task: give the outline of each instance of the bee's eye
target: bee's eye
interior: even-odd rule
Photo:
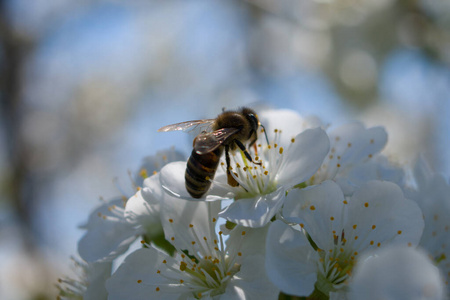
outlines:
[[[251,123],[252,129],[255,131],[257,131],[259,122],[258,121],[257,117],[253,114],[248,114],[248,118]]]

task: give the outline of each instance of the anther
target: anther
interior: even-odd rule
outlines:
[[[141,177],[145,179],[146,177],[147,179],[148,175],[147,170],[143,168],[139,173]]]

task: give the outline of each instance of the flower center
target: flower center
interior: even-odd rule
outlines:
[[[320,256],[319,263],[319,271],[317,285],[318,289],[322,292],[328,294],[329,292],[333,292],[341,288],[346,284],[346,280],[351,276],[352,269],[356,262],[355,253],[352,253],[343,246],[335,246],[334,248],[327,250],[317,250]]]
[[[199,299],[203,297],[212,297],[224,293],[229,280],[240,270],[240,262],[242,254],[240,251],[241,242],[234,244],[232,249],[227,249],[222,236],[222,232],[219,232],[219,241],[217,237],[210,240],[206,237],[201,237],[195,230],[194,225],[190,224],[189,229],[193,233],[186,236],[171,237],[170,240],[181,239],[186,242],[183,250],[174,245],[176,252],[175,257],[168,256],[162,262],[162,268],[156,272],[164,278],[166,283],[157,285],[155,290],[169,293],[173,293],[174,288],[181,292],[191,293],[195,298]],[[245,237],[245,231],[242,231],[241,240]],[[170,224],[175,221],[169,219]]]
[[[242,151],[231,154],[231,175],[239,184],[235,199],[250,198],[255,196],[268,194],[276,190],[277,186],[276,176],[284,159],[284,148],[279,146],[281,130],[274,129],[275,136],[273,142],[268,145],[265,141],[264,144],[260,143],[250,148],[248,151],[254,162],[248,160]],[[223,161],[221,165],[224,171],[226,171],[226,166]]]
[[[356,258],[359,252],[353,251],[352,245],[346,239],[344,231],[339,235],[333,230],[334,243],[333,241],[334,246],[326,250],[318,248],[315,244],[311,246],[318,252],[320,257],[318,263],[318,269],[319,269],[316,287],[323,293],[327,295],[331,292],[334,292],[342,288],[346,285],[347,280],[351,275],[352,270],[357,261]]]

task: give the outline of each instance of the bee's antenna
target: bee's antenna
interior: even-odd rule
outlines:
[[[268,146],[270,144],[268,138],[266,131],[264,126],[260,123],[259,125],[262,127],[264,132],[267,144]]]

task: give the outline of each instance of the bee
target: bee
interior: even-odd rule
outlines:
[[[263,127],[260,123],[256,113],[250,108],[244,107],[236,111],[224,111],[214,119],[208,119],[188,121],[165,126],[157,130],[160,132],[165,132],[178,130],[189,131],[194,129],[199,126],[207,126],[209,130],[205,130],[195,137],[193,144],[193,149],[187,163],[185,174],[185,185],[188,192],[193,198],[201,198],[208,190],[215,175],[221,156],[225,152],[227,183],[234,187],[239,185],[231,173],[230,160],[230,151],[234,151],[238,148],[242,151],[248,160],[256,164],[260,164],[260,162],[254,162],[245,145],[248,142],[249,147],[253,146],[257,139],[257,134],[259,126]]]

